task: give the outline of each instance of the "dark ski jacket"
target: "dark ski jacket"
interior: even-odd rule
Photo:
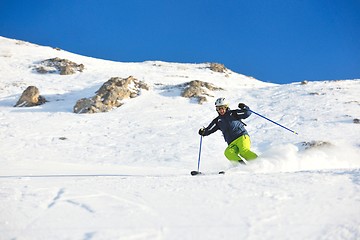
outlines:
[[[225,141],[229,144],[239,137],[243,135],[248,135],[248,134],[245,128],[246,125],[240,119],[247,119],[252,113],[246,109],[229,110],[229,107],[224,115],[220,115],[213,120],[205,130],[203,136],[207,136],[215,132],[220,129],[222,131]]]

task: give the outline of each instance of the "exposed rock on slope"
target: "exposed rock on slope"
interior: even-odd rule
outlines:
[[[137,97],[140,93],[141,89],[149,90],[149,87],[143,82],[138,80],[131,76],[127,78],[113,77],[103,84],[97,92],[96,90],[96,95],[90,98],[83,98],[77,101],[77,102],[73,109],[74,113],[92,113],[105,112],[109,111],[114,108],[119,107],[123,104],[121,100],[128,98],[132,98]]]
[[[304,150],[316,148],[325,147],[329,147],[333,145],[329,142],[323,141],[317,141],[313,140],[315,141],[305,142],[300,143],[300,145]]]
[[[45,98],[41,96],[38,88],[34,86],[30,86],[26,88],[26,89],[22,94],[18,101],[17,102],[14,107],[30,107],[40,105],[46,102]]]
[[[206,95],[207,96],[213,96],[211,95],[210,95],[208,90],[213,91],[223,90],[222,88],[214,86],[213,84],[206,82],[205,82],[198,80],[194,80],[192,81],[184,84],[183,87],[185,87],[181,95],[182,97],[191,98],[196,98],[199,104],[203,104],[202,103],[207,101]]]
[[[56,58],[47,59],[43,61],[40,62],[35,68],[35,70],[39,73],[45,74],[46,73],[58,73],[61,75],[68,75],[73,74],[77,72],[81,72],[85,69],[83,64],[78,64],[74,62],[70,61],[66,59],[61,59],[56,57]]]
[[[224,64],[216,63],[210,63],[209,67],[210,69],[211,70],[215,72],[224,73],[225,73],[227,69]]]

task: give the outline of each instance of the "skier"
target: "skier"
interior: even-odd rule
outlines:
[[[230,110],[228,102],[223,98],[218,98],[215,102],[215,106],[219,116],[214,119],[209,125],[208,127],[199,129],[199,134],[202,136],[207,136],[215,132],[220,129],[222,131],[224,138],[228,145],[224,152],[224,154],[228,160],[244,164],[243,158],[247,160],[253,160],[257,158],[257,154],[251,151],[250,148],[251,143],[250,138],[245,128],[246,124],[241,121],[241,119],[245,119],[251,115],[251,112],[249,111],[249,107],[242,103],[238,105],[239,109],[235,110]]]

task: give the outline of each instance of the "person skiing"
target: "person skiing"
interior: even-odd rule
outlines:
[[[258,157],[256,153],[252,152],[250,149],[251,144],[249,135],[245,128],[246,124],[241,121],[241,119],[246,119],[251,115],[251,111],[249,111],[249,107],[242,103],[238,104],[239,109],[235,110],[230,110],[228,102],[223,98],[218,98],[215,102],[216,111],[218,112],[218,116],[208,125],[208,127],[199,129],[199,134],[202,136],[207,136],[217,131],[217,130],[221,130],[223,134],[224,138],[228,145],[224,152],[224,154],[228,160],[238,162],[244,164],[243,158],[248,161],[256,159]]]

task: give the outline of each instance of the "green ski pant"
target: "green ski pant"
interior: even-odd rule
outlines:
[[[252,152],[250,149],[251,144],[250,137],[247,135],[243,135],[238,138],[229,144],[224,153],[228,160],[233,161],[237,161],[242,160],[242,158],[246,159],[247,160],[252,160],[257,158],[258,157],[256,153]]]

